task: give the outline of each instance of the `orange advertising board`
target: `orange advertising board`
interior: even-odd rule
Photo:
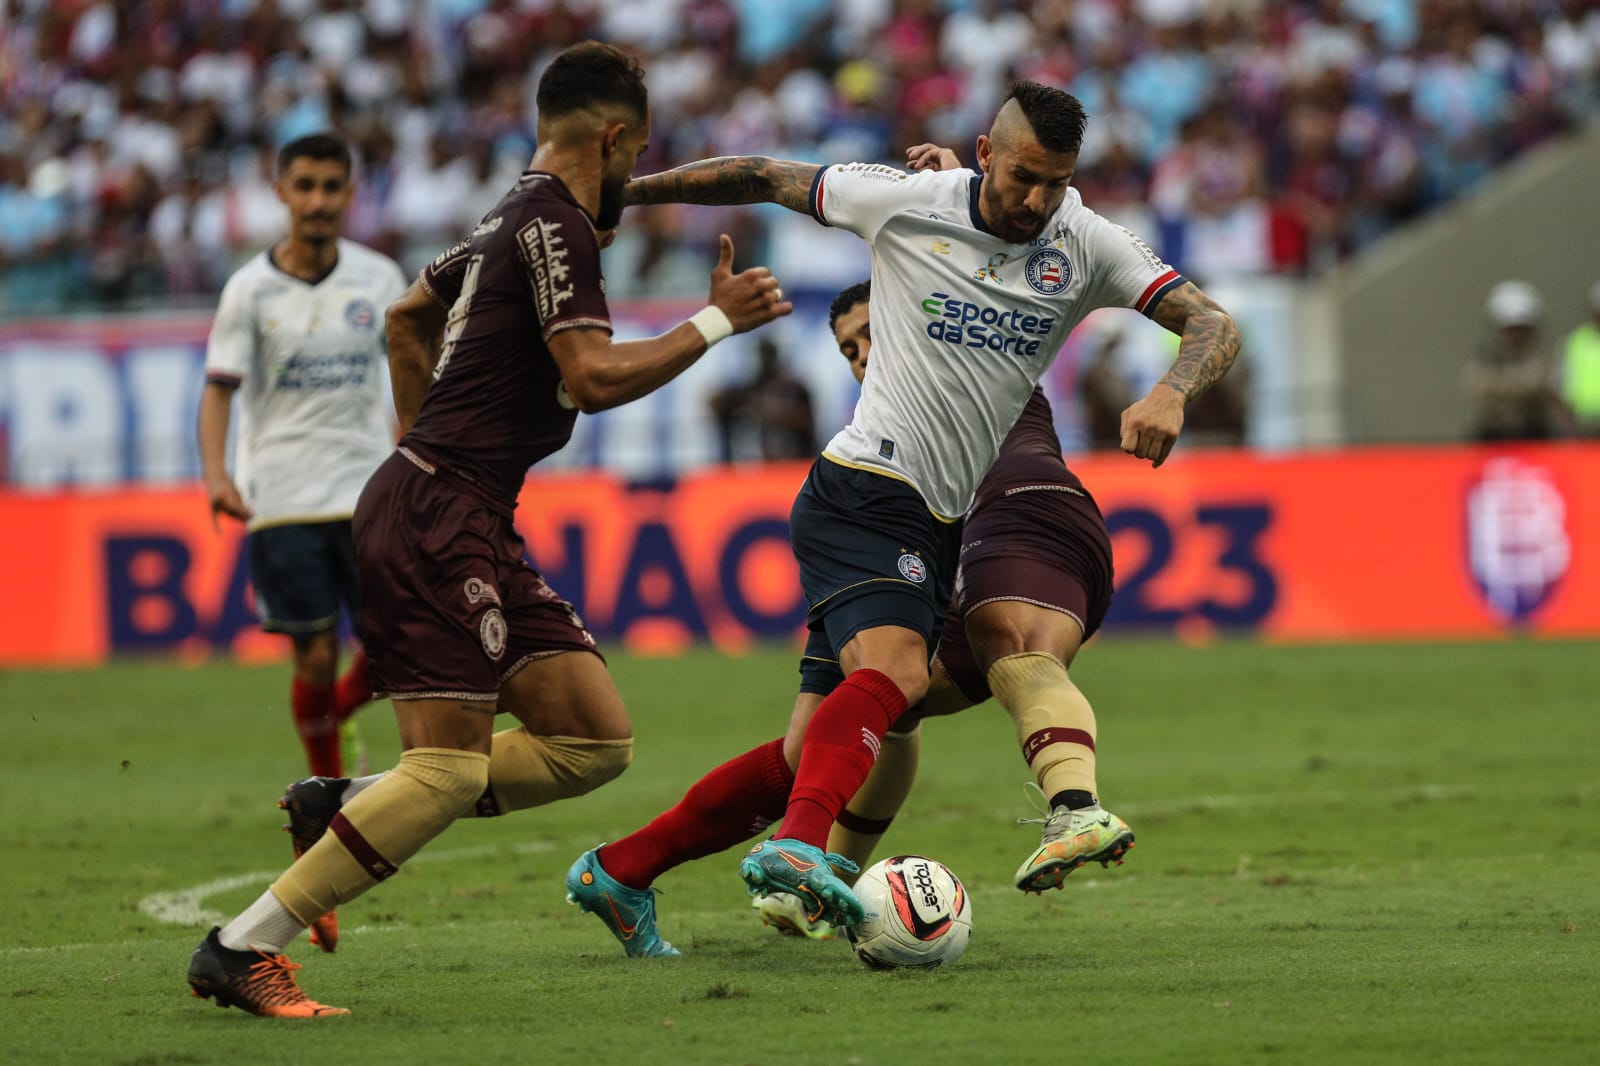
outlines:
[[[1072,464],[1098,498],[1114,536],[1118,589],[1106,630],[1241,631],[1281,640],[1468,638],[1506,633],[1600,636],[1600,444],[1509,447],[1394,448],[1276,456],[1239,452],[1182,452],[1159,471],[1116,453],[1076,458]],[[517,517],[532,559],[606,645],[660,652],[703,640],[732,651],[752,640],[793,637],[802,625],[804,608],[787,542],[787,514],[806,467],[712,468],[668,484],[636,485],[599,475],[530,478]],[[200,489],[38,494],[0,491],[0,537],[6,562],[0,581],[0,665],[91,664],[120,653],[275,655],[282,643],[255,630],[241,532],[232,525],[214,531]]]

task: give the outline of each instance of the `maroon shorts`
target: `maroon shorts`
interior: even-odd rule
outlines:
[[[985,603],[1015,600],[1067,613],[1081,624],[1085,641],[1097,631],[1110,605],[1114,581],[1110,539],[1103,519],[1092,497],[1050,487],[1022,490],[990,501],[975,509],[966,520],[954,601],[942,627],[937,656],[958,688],[975,703],[989,699],[991,692],[969,644],[964,623],[968,614]]]
[[[502,682],[533,660],[573,650],[597,652],[593,638],[575,612],[523,558],[524,544],[510,517],[458,476],[397,451],[372,476],[358,501],[353,527],[357,574],[362,595],[358,629],[369,659],[374,693],[393,698],[446,698],[493,701]]]

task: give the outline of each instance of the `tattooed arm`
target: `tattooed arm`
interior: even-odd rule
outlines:
[[[1233,317],[1191,283],[1187,282],[1161,299],[1151,318],[1181,338],[1177,361],[1147,395],[1122,413],[1122,449],[1159,467],[1169,455],[1182,428],[1184,404],[1222,378],[1234,362],[1242,340]]]
[[[679,203],[726,205],[770,202],[810,215],[809,195],[815,175],[824,168],[817,164],[784,161],[758,156],[734,156],[698,161],[668,171],[631,180],[624,190],[624,205]]]

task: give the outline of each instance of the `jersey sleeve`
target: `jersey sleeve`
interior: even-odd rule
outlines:
[[[546,342],[556,333],[569,328],[586,327],[612,330],[600,266],[599,248],[594,229],[586,216],[576,208],[564,207],[544,210],[532,216],[516,234],[517,253],[538,314],[542,338]]]
[[[471,255],[471,239],[456,244],[443,252],[424,267],[417,280],[430,298],[447,310],[453,306],[462,288],[466,268]]]
[[[1185,283],[1187,279],[1162,260],[1146,242],[1122,226],[1101,219],[1093,237],[1093,251],[1100,268],[1098,272],[1099,302],[1104,306],[1118,306],[1131,308],[1149,317],[1164,296]]]
[[[878,164],[849,163],[831,165],[820,170],[813,180],[809,201],[812,214],[819,222],[851,231],[871,243],[885,222],[898,211],[908,206],[908,192],[917,187],[923,174],[913,175],[890,166]]]
[[[205,361],[206,382],[237,387],[248,377],[255,361],[256,345],[256,330],[250,296],[250,286],[236,278],[224,287],[207,341]]]

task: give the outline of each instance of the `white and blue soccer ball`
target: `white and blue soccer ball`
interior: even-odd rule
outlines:
[[[880,861],[864,871],[853,888],[866,913],[862,924],[845,930],[854,951],[864,964],[873,969],[919,968],[929,969],[956,961],[965,951],[971,931],[971,902],[961,881],[945,865],[924,856],[902,855]]]

